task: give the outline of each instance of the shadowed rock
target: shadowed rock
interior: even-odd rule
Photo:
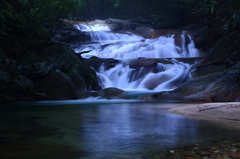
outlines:
[[[75,52],[68,47],[60,44],[54,44],[48,47],[45,51],[45,57],[32,56],[22,61],[17,62],[15,65],[11,65],[10,70],[9,67],[11,62],[7,62],[6,60],[2,60],[4,64],[0,64],[0,75],[2,75],[0,78],[0,100],[43,100],[66,99],[70,99],[83,98],[82,93],[86,91],[102,89],[101,88],[98,83],[97,77],[95,72],[91,69],[76,56]]]

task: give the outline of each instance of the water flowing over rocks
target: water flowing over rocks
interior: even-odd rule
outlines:
[[[224,38],[220,39],[214,46],[208,57],[201,61],[193,67],[191,74],[192,75],[192,79],[180,87],[175,90],[168,92],[162,92],[148,96],[144,97],[144,99],[149,100],[165,100],[169,99],[174,100],[190,101],[205,102],[239,102],[240,98],[240,92],[239,94],[240,86],[239,82],[240,76],[240,66],[239,59],[240,55],[239,52],[240,48],[238,44],[239,44],[240,40],[239,32],[229,35]]]
[[[226,64],[210,63],[206,64],[207,62],[206,63],[202,62],[198,64],[192,72],[193,79],[183,85],[175,90],[170,92],[161,92],[144,98],[144,99],[159,100],[179,100],[186,101],[209,102],[235,102],[240,100],[240,92],[239,94],[240,87],[239,83],[240,71],[239,72],[240,66],[240,62],[231,67],[226,68]]]
[[[0,89],[1,99],[6,100],[36,99],[40,100],[49,99],[74,99],[87,97],[86,91],[103,89],[115,87],[117,89],[126,91],[147,90],[161,92],[141,98],[147,100],[176,100],[208,102],[227,101],[239,101],[240,98],[238,81],[239,77],[239,64],[237,59],[239,59],[239,46],[235,44],[239,41],[236,35],[230,35],[225,39],[220,40],[206,58],[205,56],[207,47],[203,45],[208,42],[203,40],[200,33],[180,30],[154,30],[150,26],[126,20],[110,19],[104,20],[97,20],[89,22],[78,22],[66,20],[63,21],[74,25],[76,29],[66,26],[57,31],[53,41],[70,46],[75,52],[63,45],[55,44],[44,51],[46,58],[34,56],[22,61],[6,57],[5,53],[1,51],[1,60],[0,79],[3,83]],[[233,36],[236,42],[227,47],[227,39]],[[68,93],[63,93],[66,89]],[[16,97],[16,93],[21,94]],[[60,80],[54,81],[55,78]]]
[[[144,97],[145,100],[173,100],[196,101],[206,102],[225,101],[238,101],[239,97],[238,93],[239,87],[238,82],[238,66],[236,60],[238,56],[227,56],[226,52],[231,50],[225,48],[220,50],[218,49],[225,45],[223,42],[218,44],[220,47],[209,53],[210,57],[200,57],[206,54],[209,49],[208,40],[202,36],[196,31],[189,34],[180,30],[153,30],[150,26],[136,25],[128,21],[113,19],[102,21],[97,20],[88,23],[94,34],[91,34],[91,43],[96,42],[97,45],[90,45],[93,49],[89,50],[89,43],[84,50],[85,43],[81,47],[82,51],[90,50],[88,54],[82,54],[84,58],[90,58],[89,61],[85,60],[87,64],[93,67],[97,72],[103,88],[116,87],[125,90],[130,89],[140,89],[159,90],[159,93]],[[88,33],[87,25],[83,23],[76,23],[77,28]],[[174,71],[180,73],[171,75],[171,69],[175,64],[176,67]],[[211,54],[217,51],[226,53],[221,53],[222,56]],[[196,45],[199,50],[194,48],[194,41]],[[113,61],[105,60],[111,57]],[[131,31],[127,33],[121,30]],[[99,57],[93,60],[93,56]],[[178,60],[172,60],[169,58],[175,58]],[[132,24],[132,27],[125,27]],[[236,49],[236,46],[231,47]],[[119,32],[113,32],[117,30]],[[184,62],[179,62],[179,60]]]
[[[194,47],[194,43],[190,35],[187,31],[177,30],[171,31],[167,30],[157,31],[153,30],[150,26],[134,23],[130,21],[114,19],[108,19],[104,21],[98,20],[87,22],[77,22],[73,25],[82,32],[84,32],[91,37],[91,40],[81,44],[80,46],[74,48],[75,52],[79,53],[86,63],[96,71],[101,84],[103,88],[115,87],[119,89],[132,91],[141,90],[151,90],[156,91],[171,90],[175,89],[190,79],[191,66],[202,54]]]

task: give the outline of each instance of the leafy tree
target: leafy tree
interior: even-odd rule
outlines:
[[[49,43],[51,38],[54,31],[61,23],[61,18],[70,17],[68,16],[77,14],[77,10],[78,8],[75,0],[67,0],[69,1],[61,0],[2,0],[0,8],[1,10],[0,14],[1,18],[0,31],[0,40],[3,41],[0,46],[5,52],[8,52],[8,55],[13,58],[21,58],[23,54],[28,54],[28,52],[34,52],[39,54],[43,53],[43,51]]]
[[[198,0],[200,1],[192,0],[133,0],[129,1],[123,0],[78,0],[79,6],[80,6],[79,10],[82,10],[82,14],[89,19],[93,19],[100,18],[104,19],[111,18],[127,19],[131,19],[135,20],[139,18],[143,20],[149,21],[149,23],[156,21],[157,22],[169,24],[164,27],[166,28],[181,28],[190,24],[193,24],[197,26],[207,26],[211,28],[214,19],[220,15],[219,12],[226,12],[231,17],[239,6],[240,1],[236,0]]]

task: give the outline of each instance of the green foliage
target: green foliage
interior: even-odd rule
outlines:
[[[111,18],[126,19],[145,19],[149,21],[159,21],[163,23],[167,22],[172,24],[172,26],[180,28],[190,24],[208,26],[209,28],[212,24],[215,18],[219,17],[220,14],[227,14],[230,16],[240,5],[240,0],[230,0],[226,1],[222,0],[203,0],[199,1],[193,0],[133,0],[129,1],[123,0],[75,0],[77,3],[77,8],[82,12],[78,12],[88,19],[94,19],[98,18],[103,19]]]
[[[120,4],[120,0],[116,0],[115,5],[114,3],[114,7],[118,7]]]
[[[18,1],[24,5],[26,5],[28,1],[29,0],[20,0]]]
[[[76,4],[76,0],[67,0],[69,1],[61,0],[2,0],[0,7],[0,41],[3,43],[0,43],[0,48],[4,50],[9,56],[16,58],[21,58],[26,55],[30,53],[34,53],[41,54],[48,44],[55,29],[59,27],[61,23],[60,19],[68,17],[71,15],[76,15],[78,12],[78,8]]]

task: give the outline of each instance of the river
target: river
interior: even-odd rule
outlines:
[[[156,153],[162,155],[180,145],[188,145],[200,143],[209,143],[224,139],[233,140],[240,139],[239,135],[239,131],[231,127],[227,127],[213,121],[199,120],[173,114],[167,112],[166,109],[180,106],[187,105],[183,103],[163,102],[149,102],[129,100],[97,100],[92,98],[87,100],[80,100],[58,101],[8,103],[6,104],[1,103],[0,130],[0,157],[6,159],[68,159],[114,159],[143,158],[149,154]]]
[[[218,140],[233,140],[240,139],[238,130],[231,127],[225,126],[218,122],[203,120],[199,120],[169,113],[166,109],[187,105],[186,103],[162,102],[147,102],[136,100],[109,100],[94,98],[90,98],[83,100],[53,101],[6,103],[0,103],[0,158],[5,159],[121,159],[148,158],[151,154],[155,153],[161,156],[178,146],[183,145],[190,145],[200,143],[208,144]],[[104,64],[96,71],[103,88],[114,87],[130,92],[131,96],[135,96],[142,92],[149,93],[172,90],[192,79],[191,74],[191,69],[193,64],[182,62],[175,58],[186,58],[201,57],[199,51],[195,48],[191,37],[184,31],[179,35],[171,35],[164,37],[160,37],[153,39],[147,39],[129,32],[120,33],[112,32],[107,26],[97,25],[94,24],[90,30],[84,24],[78,27],[91,36],[91,41],[86,42],[75,49],[76,52],[89,51],[89,53],[81,56],[84,58],[90,58],[93,56],[100,58],[114,58],[120,61],[120,63],[110,68],[105,68]],[[147,59],[146,58],[153,60],[160,59],[165,62],[154,61],[149,63],[144,62],[134,67],[131,60]],[[181,40],[179,46],[176,45],[176,37]]]

